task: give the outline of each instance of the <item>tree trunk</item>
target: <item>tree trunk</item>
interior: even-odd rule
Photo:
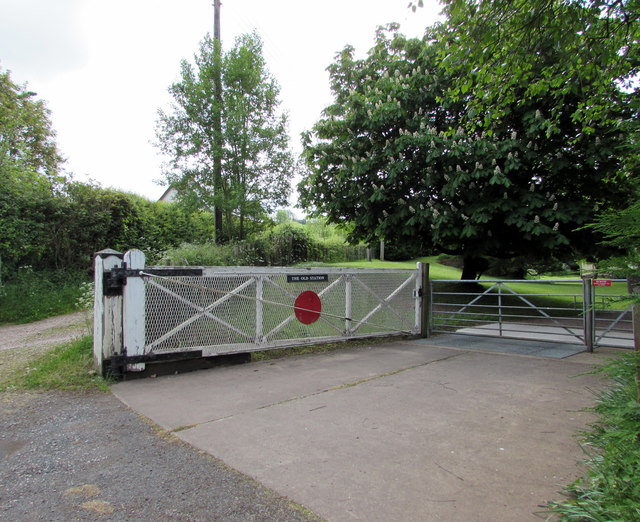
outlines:
[[[463,264],[464,262],[461,278],[463,280],[474,280],[478,279],[481,275],[487,268],[488,263],[484,258],[468,255],[463,256]]]

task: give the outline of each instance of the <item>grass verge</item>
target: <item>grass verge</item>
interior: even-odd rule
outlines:
[[[108,383],[93,371],[92,336],[85,336],[56,347],[49,351],[30,360],[25,367],[16,370],[10,375],[4,378],[0,386],[0,391],[39,390],[87,390],[96,389],[104,391],[108,390]]]
[[[588,469],[585,475],[567,487],[567,501],[550,504],[551,511],[564,521],[625,521],[640,520],[640,425],[640,408],[636,378],[640,360],[640,354],[633,353],[615,360],[599,370],[606,373],[613,380],[613,385],[600,394],[594,410],[598,417],[586,432],[580,433],[587,458],[584,463]]]

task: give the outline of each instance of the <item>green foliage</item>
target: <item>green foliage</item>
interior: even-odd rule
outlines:
[[[286,222],[262,233],[250,240],[244,241],[236,241],[221,245],[211,243],[205,244],[185,244],[166,251],[160,262],[165,265],[216,266],[287,266],[309,261],[338,262],[364,258],[367,249],[363,246],[352,246],[345,243],[343,235],[330,226],[326,227],[318,223],[312,224],[311,227],[293,222]]]
[[[95,185],[71,181],[60,184],[55,194],[50,193],[42,176],[34,175],[28,178],[0,179],[0,184],[4,190],[0,190],[0,257],[3,262],[3,272],[10,276],[19,266],[28,265],[35,269],[90,270],[94,253],[105,248],[112,248],[123,251],[134,248],[143,250],[151,262],[159,258],[165,249],[177,246],[186,241],[205,242],[214,237],[213,218],[210,213],[202,211],[188,211],[182,205],[159,202],[152,202],[138,196],[101,188]]]
[[[295,220],[294,214],[291,211],[282,209],[276,211],[275,222],[279,224],[290,222]]]
[[[39,174],[45,178],[50,188],[54,189],[59,179],[59,167],[63,161],[57,149],[54,132],[49,119],[49,112],[43,101],[35,99],[36,94],[27,90],[26,86],[19,86],[12,81],[9,72],[0,70],[0,179]]]
[[[223,56],[219,58],[219,48],[209,36],[205,37],[195,58],[195,67],[184,60],[181,65],[181,79],[169,89],[175,103],[170,112],[160,111],[156,130],[157,146],[169,159],[165,173],[167,181],[178,190],[180,199],[192,208],[209,209],[216,208],[225,215],[223,237],[242,239],[248,237],[246,227],[250,222],[262,220],[279,205],[284,205],[290,190],[289,180],[293,173],[293,157],[289,150],[286,115],[278,113],[279,86],[267,70],[262,51],[262,42],[256,34],[237,37],[234,47]],[[220,67],[223,86],[221,103],[216,100],[215,77]],[[217,162],[221,162],[221,173],[218,174]]]
[[[314,208],[332,223],[352,222],[351,239],[372,242],[383,239],[429,246],[439,251],[463,255],[473,269],[470,279],[479,272],[478,258],[489,256],[505,258],[524,256],[538,259],[561,253],[574,258],[583,248],[593,252],[593,235],[574,229],[592,220],[596,210],[628,204],[632,182],[621,168],[630,144],[624,131],[612,120],[632,118],[633,112],[614,88],[608,90],[607,119],[593,123],[595,132],[587,136],[570,115],[584,102],[578,90],[563,98],[560,110],[547,92],[514,103],[485,131],[480,124],[487,113],[475,113],[472,101],[480,95],[470,83],[462,97],[452,94],[459,71],[445,67],[443,55],[457,45],[450,27],[430,29],[423,40],[404,38],[393,24],[377,33],[376,43],[365,59],[354,59],[354,48],[346,47],[329,68],[334,100],[305,139],[304,157],[308,170],[299,187],[301,206]],[[566,79],[576,85],[584,81],[583,77]],[[549,132],[550,114],[554,114],[554,130]]]
[[[550,504],[552,511],[560,516],[560,520],[609,521],[628,521],[640,519],[640,434],[640,405],[637,401],[638,387],[636,377],[640,361],[640,354],[633,353],[612,362],[602,370],[613,380],[613,386],[600,394],[595,410],[598,419],[582,437],[587,455],[586,465],[588,470],[586,475],[567,487],[570,498],[563,502]]]
[[[307,260],[312,241],[309,235],[301,225],[290,223],[286,223],[277,226],[269,233],[266,244],[272,246],[267,251],[267,258],[277,259],[281,262],[282,266],[290,266]]]
[[[93,366],[93,341],[91,336],[86,336],[63,345],[59,346],[30,362],[28,367],[19,372],[11,379],[6,387],[12,390],[21,389],[37,389],[78,390],[98,389],[104,391],[109,390],[106,381],[94,373]]]
[[[443,0],[448,21],[446,28],[456,42],[442,51],[444,65],[450,70],[460,72],[451,88],[452,95],[462,98],[470,88],[478,94],[471,101],[471,110],[486,117],[473,123],[489,128],[510,113],[512,105],[541,97],[549,98],[551,109],[546,115],[548,122],[547,133],[552,134],[557,128],[564,113],[580,125],[585,134],[595,133],[594,124],[610,119],[610,90],[613,83],[630,90],[637,89],[636,77],[639,71],[640,4],[635,0],[490,0],[481,2],[474,0]],[[568,108],[562,106],[564,101],[580,95],[581,102]]]
[[[203,244],[184,243],[177,247],[166,250],[159,260],[160,265],[173,266],[234,266],[242,264],[236,262],[232,244],[219,245],[212,242]]]
[[[11,279],[5,280],[0,293],[0,324],[7,323],[26,323],[57,315],[73,312],[81,309],[80,299],[87,290],[84,285],[88,283],[89,275],[83,272],[53,271],[42,271],[36,272],[30,267],[22,267],[12,274]]]
[[[599,215],[597,221],[585,227],[594,229],[601,233],[605,239],[604,243],[618,248],[622,254],[598,262],[598,270],[610,274],[616,277],[625,278],[631,283],[629,291],[631,300],[635,303],[633,314],[640,314],[640,199],[625,209],[606,211]],[[639,335],[640,331],[634,334]]]
[[[598,268],[619,277],[640,278],[640,201],[637,201],[627,208],[619,211],[610,210],[599,215],[597,221],[589,226],[602,234],[605,239],[605,243],[620,249],[624,254],[607,259],[598,263]]]

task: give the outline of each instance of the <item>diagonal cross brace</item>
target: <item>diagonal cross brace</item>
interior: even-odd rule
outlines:
[[[177,293],[164,286],[157,283],[153,280],[149,280],[149,284],[170,295],[181,302],[198,311],[198,314],[191,317],[175,327],[148,345],[147,344],[146,349],[151,350],[176,334],[203,316],[206,316],[231,330],[248,339],[252,339],[252,337],[239,329],[212,314],[211,311],[231,298],[255,282],[255,278],[251,278],[205,308],[200,307]]]
[[[409,278],[404,281],[401,285],[385,298],[381,300],[377,306],[372,310],[351,329],[350,333],[353,333],[357,330],[364,324],[374,315],[384,307],[386,307],[404,323],[404,319],[393,308],[389,306],[389,302],[399,294],[406,287],[416,279],[416,275],[412,274]],[[379,300],[379,297],[365,284],[357,278],[354,278],[357,282]]]

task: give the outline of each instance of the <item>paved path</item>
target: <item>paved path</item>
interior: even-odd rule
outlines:
[[[588,353],[560,359],[471,351],[416,342],[398,342],[331,353],[282,359],[161,378],[122,382],[112,388],[117,397],[177,436],[330,521],[364,520],[443,521],[544,520],[544,504],[560,497],[562,487],[581,474],[576,463],[583,455],[574,436],[592,418],[582,410],[593,403],[593,389],[603,385],[597,376],[583,374],[601,359]]]

